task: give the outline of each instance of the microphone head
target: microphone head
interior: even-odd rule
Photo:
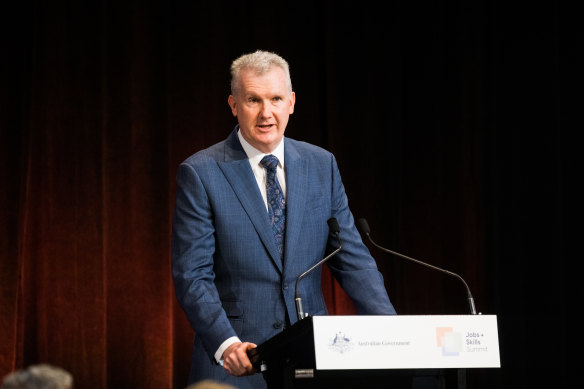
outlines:
[[[364,218],[360,218],[357,222],[357,226],[360,232],[365,235],[369,235],[370,231],[370,229],[367,222]]]
[[[336,234],[340,233],[340,228],[337,219],[333,217],[333,218],[328,219],[327,223],[328,223],[330,231]]]

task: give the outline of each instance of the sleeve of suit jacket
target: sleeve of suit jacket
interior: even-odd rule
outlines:
[[[214,353],[224,340],[232,336],[237,336],[228,319],[222,304],[216,287],[214,283],[213,258],[215,251],[215,229],[213,225],[213,211],[207,196],[206,189],[197,173],[191,165],[183,163],[179,167],[177,175],[178,184],[173,225],[172,254],[173,258],[173,276],[178,300],[183,308],[190,323],[200,337],[206,349],[210,356]]]

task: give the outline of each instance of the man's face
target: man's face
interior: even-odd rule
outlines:
[[[289,115],[293,113],[295,100],[295,94],[289,90],[285,71],[275,65],[268,72],[258,76],[251,70],[241,70],[239,80],[239,90],[236,95],[230,95],[228,99],[233,115],[237,117],[241,133],[245,140],[261,152],[268,153],[272,152],[281,140],[288,122]]]

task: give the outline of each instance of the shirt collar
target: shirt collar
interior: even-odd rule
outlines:
[[[246,141],[243,137],[239,128],[237,134],[240,142],[252,166],[259,164],[263,157],[268,154],[262,152],[258,150]],[[283,170],[284,166],[284,139],[282,136],[282,139],[276,148],[270,153],[278,158],[279,162],[279,165]]]

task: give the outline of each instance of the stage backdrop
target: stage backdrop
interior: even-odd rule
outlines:
[[[367,217],[375,240],[382,245],[461,274],[469,284],[480,312],[499,316],[502,369],[470,371],[471,388],[529,388],[536,385],[566,386],[567,376],[566,229],[566,167],[571,163],[570,100],[573,49],[571,13],[558,5],[510,4],[505,1],[388,3],[382,7],[366,1],[272,2],[102,1],[75,2],[24,1],[6,8],[1,26],[0,187],[0,375],[39,362],[51,363],[71,371],[78,388],[183,388],[186,384],[193,333],[176,303],[170,272],[170,237],[177,165],[192,153],[225,138],[236,123],[227,106],[230,61],[257,48],[274,51],[289,59],[297,103],[286,136],[318,144],[336,154],[355,218]],[[400,314],[468,314],[466,293],[460,282],[372,249],[394,305]],[[349,300],[325,271],[323,287],[331,314],[354,313]]]

